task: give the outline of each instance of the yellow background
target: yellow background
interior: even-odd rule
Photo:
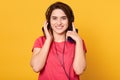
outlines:
[[[87,61],[87,68],[83,75],[81,75],[81,80],[120,80],[120,1],[118,0],[65,0],[62,2],[64,2],[70,5],[74,12],[75,16],[75,26],[79,29],[79,33],[81,37],[85,40],[86,46],[88,51],[86,55]],[[33,45],[35,39],[42,34],[41,28],[45,20],[45,16],[44,14],[46,10],[50,4],[56,1],[57,0],[1,0],[0,3],[0,80],[37,80],[37,78],[38,74],[33,72],[29,64],[31,56],[31,49]]]

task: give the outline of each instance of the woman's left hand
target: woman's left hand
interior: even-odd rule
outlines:
[[[79,41],[83,41],[82,40],[76,31],[73,23],[72,22],[73,31],[67,31],[66,36],[67,37],[71,37],[75,42]]]

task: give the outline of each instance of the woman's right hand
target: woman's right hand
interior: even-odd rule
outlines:
[[[46,37],[46,39],[52,41],[53,38],[52,33],[50,29],[48,31],[47,25],[48,27],[48,23],[49,22],[45,21],[43,29],[44,29],[44,33]]]

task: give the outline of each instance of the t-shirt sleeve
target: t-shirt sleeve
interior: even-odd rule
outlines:
[[[40,37],[36,39],[33,46],[32,50],[32,52],[34,48],[42,48],[42,47],[44,43],[44,39],[45,41],[44,37]]]
[[[83,49],[85,52],[86,54],[87,50],[84,40],[82,41],[83,43]]]

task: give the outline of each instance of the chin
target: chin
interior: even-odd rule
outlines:
[[[53,33],[60,34],[64,34],[66,32],[64,31],[56,31]]]
[[[66,32],[64,31],[62,32],[58,32],[58,34],[64,34]]]

